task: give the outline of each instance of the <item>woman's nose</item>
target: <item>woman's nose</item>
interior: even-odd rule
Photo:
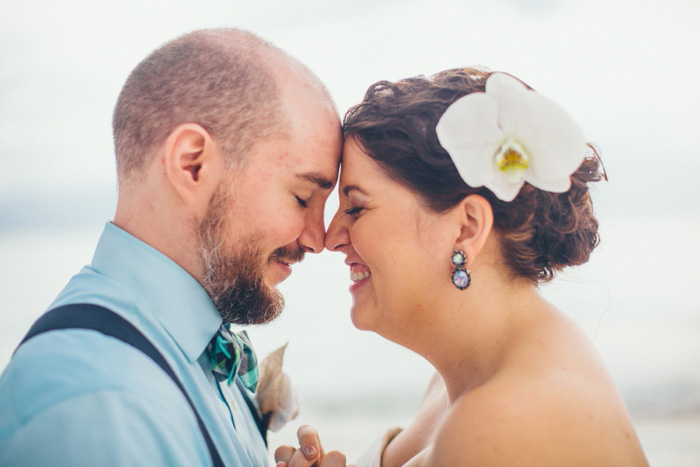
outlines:
[[[350,245],[349,233],[346,225],[344,225],[343,218],[343,211],[340,207],[331,221],[325,236],[325,248],[332,251],[338,251],[344,246]]]

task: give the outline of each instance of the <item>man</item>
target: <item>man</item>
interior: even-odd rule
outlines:
[[[268,465],[268,453],[248,403],[251,393],[241,382],[240,363],[223,382],[211,371],[217,333],[223,323],[254,324],[270,321],[280,313],[284,302],[274,286],[290,275],[290,266],[308,253],[320,253],[324,243],[323,207],[337,177],[341,140],[339,118],[326,89],[310,71],[280,50],[247,32],[226,29],[197,31],[167,43],[142,61],[128,77],[115,107],[113,125],[119,187],[118,203],[113,223],[107,223],[91,264],[74,276],[50,308],[79,303],[98,304],[127,320],[157,348],[183,386],[183,392],[145,353],[122,341],[90,329],[55,330],[34,336],[20,346],[0,379],[0,465],[211,465],[214,458],[203,433],[207,432],[224,465]],[[245,351],[246,340],[228,336],[230,343]],[[197,415],[205,427],[198,428]]]

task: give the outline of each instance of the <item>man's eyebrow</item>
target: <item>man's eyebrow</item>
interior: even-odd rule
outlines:
[[[327,178],[319,172],[309,172],[307,173],[297,174],[297,178],[311,182],[317,185],[324,190],[328,190],[332,189],[335,183]]]

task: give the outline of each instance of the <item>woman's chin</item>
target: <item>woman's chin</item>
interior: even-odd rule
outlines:
[[[353,324],[358,330],[369,331],[373,331],[372,321],[366,312],[369,311],[364,307],[355,303],[351,308],[351,320]]]

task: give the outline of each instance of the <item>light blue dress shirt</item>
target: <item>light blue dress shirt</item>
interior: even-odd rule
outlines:
[[[172,380],[149,358],[129,345],[94,331],[84,330],[61,330],[38,335],[19,348],[0,378],[0,466],[42,466],[46,465],[93,466],[200,466],[211,465],[209,453],[190,406]],[[99,241],[92,263],[74,276],[50,308],[73,303],[90,303],[103,306],[119,314],[139,329],[165,357],[189,394],[225,464],[232,466],[269,466],[267,450],[237,385],[220,385],[214,379],[205,349],[223,321],[208,294],[194,278],[166,256],[108,222]]]

